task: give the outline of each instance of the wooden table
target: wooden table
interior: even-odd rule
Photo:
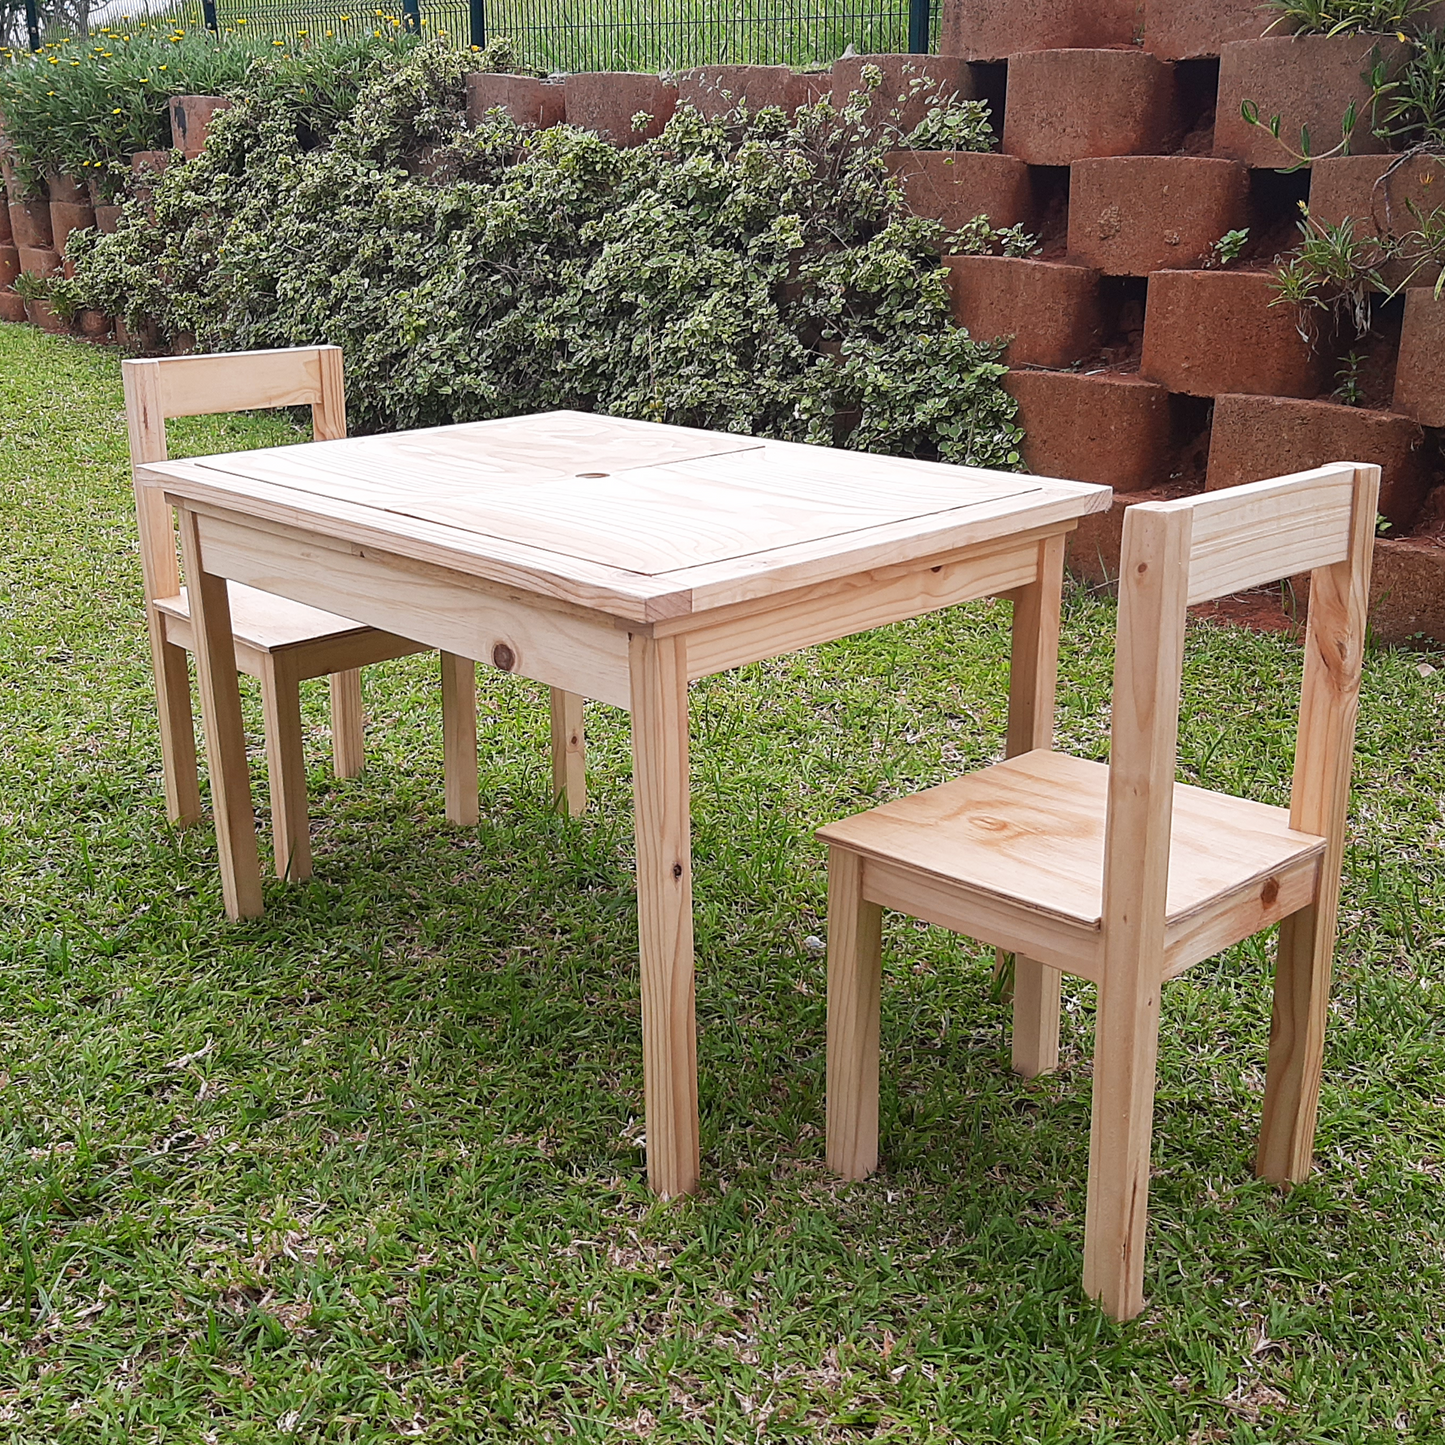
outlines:
[[[145,469],[177,507],[191,604],[226,909],[233,918],[262,912],[259,864],[224,578],[266,590],[631,712],[649,1182],[664,1197],[693,1190],[699,1173],[689,817],[687,681],[990,594],[1014,601],[1008,747],[1011,753],[1050,744],[1064,539],[1082,515],[1108,508],[1108,488],[565,412],[155,464]],[[1037,1015],[1034,1044],[1021,1034],[1024,1055],[1057,1037],[1057,973],[1019,961],[1016,1006]]]

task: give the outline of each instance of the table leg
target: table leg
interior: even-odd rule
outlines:
[[[630,678],[646,1130],[649,1184],[663,1198],[691,1192],[697,1188],[700,1166],[698,1124],[691,867],[686,643],[680,636],[657,639],[633,635],[630,642]]]
[[[1013,592],[1012,647],[1006,756],[1052,747],[1065,539],[1056,535],[1040,543],[1038,580]],[[1012,1061],[1014,1070],[1027,1078],[1049,1072],[1058,1066],[1061,972],[1022,955],[1016,956],[1014,968]]]
[[[581,816],[587,809],[585,739],[582,696],[555,688],[550,688],[550,723],[553,793],[555,804],[572,816]]]
[[[246,752],[227,584],[224,579],[205,572],[195,513],[183,506],[178,509],[179,528],[186,578],[223,890],[227,915],[233,919],[260,916],[263,911],[255,820]]]

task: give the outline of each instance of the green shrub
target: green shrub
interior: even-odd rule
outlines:
[[[1391,34],[1405,30],[1419,16],[1431,8],[1433,0],[1271,0],[1268,8],[1278,13],[1275,24],[1287,23],[1293,33],[1335,35],[1363,33],[1372,34]]]
[[[168,171],[152,198],[154,221],[132,201],[116,235],[72,237],[78,275],[67,291],[71,304],[147,319],[217,351],[331,341],[345,349],[356,428],[404,428],[565,407],[998,466],[1017,462],[1013,403],[1000,386],[999,343],[978,343],[950,324],[939,224],[908,215],[882,160],[887,143],[862,131],[862,101],[839,114],[820,104],[789,120],[774,109],[737,124],[707,121],[683,107],[659,138],[625,151],[570,126],[531,133],[494,114],[470,132],[462,119],[462,75],[474,62],[431,43],[367,87],[326,144],[307,149],[285,108],[250,99],[217,118],[202,157]],[[988,250],[1006,239],[974,226],[966,244]]]
[[[415,47],[415,36],[389,26],[359,40],[298,35],[290,42],[233,31],[220,36],[171,26],[159,20],[138,20],[133,29],[101,29],[88,39],[55,41],[35,55],[16,56],[0,69],[0,112],[13,162],[26,190],[36,192],[45,173],[100,177],[108,194],[118,189],[124,164],[137,151],[171,148],[168,99],[181,94],[232,95],[247,86],[258,99],[286,96],[301,123],[319,136],[350,108],[360,88],[379,68]]]

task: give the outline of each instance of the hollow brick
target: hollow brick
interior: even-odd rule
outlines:
[[[1172,391],[1197,396],[1246,393],[1293,397],[1315,396],[1324,386],[1327,365],[1319,350],[1300,334],[1298,312],[1291,306],[1270,304],[1277,300],[1271,273],[1193,270],[1154,272],[1149,279],[1140,374]]]
[[[566,115],[565,90],[562,84],[522,75],[475,72],[466,76],[466,98],[468,120],[475,126],[490,110],[499,109],[517,124],[544,129],[563,122]]]
[[[1308,128],[1312,154],[1320,156],[1341,143],[1343,119],[1352,100],[1358,116],[1349,147],[1354,154],[1380,153],[1385,145],[1372,134],[1370,122],[1372,87],[1366,76],[1374,63],[1376,47],[1390,75],[1401,66],[1408,45],[1389,37],[1351,35],[1335,37],[1310,35],[1230,42],[1222,46],[1213,153],[1257,168],[1276,169],[1291,164],[1290,151],[1302,151],[1301,127]],[[1262,126],[1249,125],[1240,109],[1246,100],[1257,107]],[[1280,118],[1280,140],[1276,140],[1267,128],[1275,115]]]
[[[1230,394],[1216,399],[1205,489],[1217,490],[1341,461],[1375,463],[1383,468],[1379,510],[1395,527],[1408,528],[1418,514],[1428,483],[1421,426],[1409,417],[1321,401],[1268,396]]]
[[[953,56],[912,54],[870,54],[836,60],[832,69],[832,104],[840,110],[853,94],[867,91],[863,68],[875,67],[882,73],[882,81],[873,91],[863,119],[867,125],[895,127],[905,135],[925,119],[928,111],[952,100],[978,99],[978,85],[968,64]]]
[[[1088,268],[1038,260],[985,256],[948,256],[954,320],[977,338],[1012,337],[1004,357],[1010,364],[1061,368],[1070,366],[1095,352],[1100,342],[1102,322],[1097,273]]]
[[[992,226],[999,228],[1034,224],[1033,188],[1027,165],[1016,157],[993,153],[941,151],[893,151],[886,158],[889,169],[902,185],[907,202],[913,213],[937,220],[954,231],[978,215],[986,216]]]
[[[1144,21],[1144,0],[943,0],[939,46],[940,54],[960,56],[971,61],[1000,61],[1028,51],[1133,45]]]
[[[1170,432],[1169,394],[1163,388],[1130,375],[1065,371],[1011,370],[1002,383],[1018,403],[1018,421],[1024,432],[1022,455],[1027,468],[1032,474],[1112,486],[1118,492],[1135,492],[1167,481]]]
[[[1262,37],[1268,27],[1270,35],[1287,35],[1290,28],[1279,13],[1262,6],[1258,0],[1145,0],[1144,48],[1161,59],[1171,61],[1219,57],[1223,44]]]
[[[1016,57],[1010,64],[1002,149],[1034,165],[1062,166],[1084,158],[1159,153],[1171,149],[1180,130],[1179,100],[1173,69],[1150,54],[1131,50],[1076,49],[1033,52]]]
[[[1197,267],[1224,233],[1248,224],[1248,170],[1237,163],[1205,157],[1171,156],[1132,156],[1080,160],[1071,169],[1067,246],[1071,258],[1109,275],[1145,276],[1156,270]]]
[[[632,72],[584,72],[567,76],[565,82],[565,109],[568,123],[596,132],[615,145],[628,147],[640,144],[659,135],[673,114],[677,97],[676,87],[663,81],[656,75]],[[633,117],[645,113],[650,119],[640,127],[633,127]]]

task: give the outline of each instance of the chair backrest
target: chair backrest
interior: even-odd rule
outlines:
[[[347,435],[342,350],[334,345],[250,352],[126,360],[122,366],[132,469],[168,458],[166,423],[170,418],[301,405],[311,406],[315,440],[333,440]],[[146,601],[174,595],[180,590],[174,521],[161,489],[134,478]]]
[[[1380,480],[1377,466],[1343,463],[1171,502],[1141,503],[1127,509],[1123,532],[1104,876],[1104,925],[1132,936],[1138,957],[1162,956],[1186,613],[1187,606],[1306,571],[1311,574],[1302,694],[1291,797],[1291,827],[1332,840],[1325,861],[1341,856],[1368,605],[1368,589]]]

